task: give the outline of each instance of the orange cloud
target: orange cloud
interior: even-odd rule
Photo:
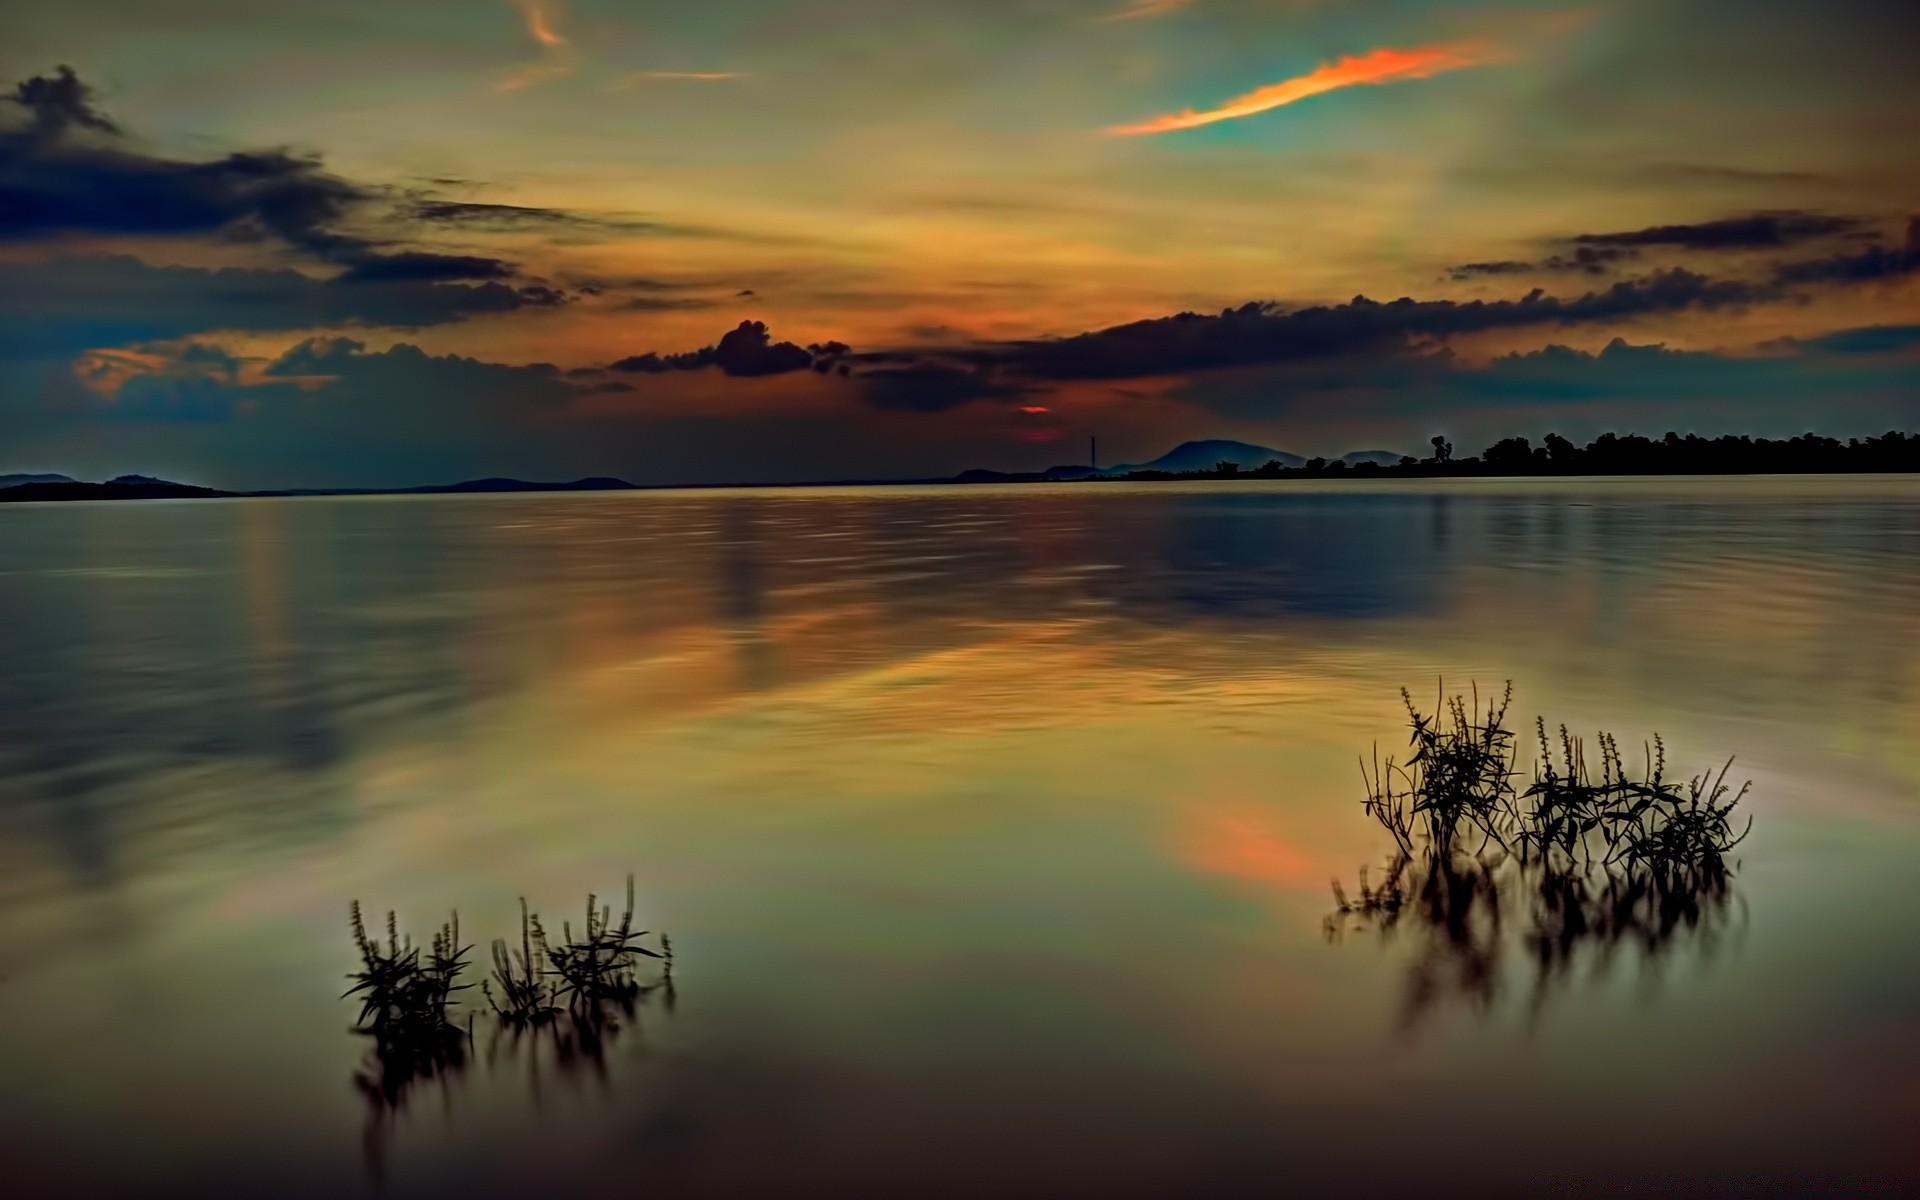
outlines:
[[[1441,73],[1511,60],[1512,53],[1490,41],[1478,39],[1407,49],[1382,48],[1362,55],[1345,57],[1302,76],[1258,89],[1212,109],[1159,116],[1144,123],[1114,127],[1106,131],[1117,136],[1136,136],[1196,128],[1213,123],[1250,116],[1340,88],[1364,84],[1379,84],[1430,77]]]
[[[511,0],[522,13],[526,21],[529,37],[545,48],[559,48],[568,45],[567,39],[554,28],[553,17],[541,0]]]
[[[541,58],[498,83],[497,88],[502,91],[512,92],[567,75],[574,69],[574,58],[570,41],[557,30],[556,23],[560,11],[555,0],[508,0],[523,14],[528,34],[541,48]]]
[[[743,73],[727,71],[677,71],[656,70],[636,72],[622,77],[606,88],[611,92],[627,90],[642,83],[653,81],[719,82],[744,78]]]
[[[1097,19],[1104,21],[1122,21],[1154,18],[1168,15],[1191,5],[1196,0],[1134,0],[1122,8]]]

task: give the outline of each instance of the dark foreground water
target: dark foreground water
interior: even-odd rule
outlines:
[[[1327,487],[1263,484],[839,490],[6,506],[0,516],[0,1182],[8,1195],[1110,1197],[1645,1190],[1911,1192],[1920,1174],[1920,482],[1767,478]],[[1412,926],[1327,939],[1328,885],[1389,848],[1361,811],[1357,755],[1401,744],[1400,685],[1428,697],[1439,678],[1516,686],[1515,712],[1641,740],[1659,730],[1682,773],[1737,755],[1756,821],[1729,893],[1663,938],[1629,925],[1580,933],[1542,961],[1522,895],[1491,940]],[[595,1055],[475,1025],[473,1062],[376,1105],[355,1084],[369,1045],[348,1033],[349,899],[425,933],[454,906],[477,941],[516,930],[518,896],[557,920],[632,872],[643,923],[674,935],[676,1003],[655,994]]]

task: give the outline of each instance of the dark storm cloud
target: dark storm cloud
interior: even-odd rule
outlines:
[[[660,373],[697,370],[713,367],[732,377],[760,377],[806,370],[815,365],[815,353],[790,342],[774,342],[764,322],[747,320],[721,337],[715,345],[689,352],[664,355],[654,352],[628,357],[609,364],[612,370],[635,373]]]
[[[166,236],[219,234],[250,239],[274,238],[323,258],[365,245],[330,230],[353,204],[367,199],[366,191],[322,171],[317,161],[276,151],[234,154],[199,163],[152,156],[125,147],[118,128],[92,107],[91,90],[64,66],[54,77],[36,77],[19,84],[0,107],[0,240],[17,241],[68,233],[145,234]]]
[[[1748,214],[1699,223],[1656,226],[1633,231],[1576,235],[1572,240],[1576,245],[1592,247],[1669,247],[1700,251],[1780,248],[1857,229],[1862,223],[1861,218],[1802,211],[1780,211]]]
[[[1254,302],[1213,315],[1189,313],[1146,320],[1058,340],[1015,343],[983,353],[1019,374],[1040,380],[1113,379],[1162,375],[1404,349],[1414,342],[1501,329],[1606,323],[1646,315],[1734,308],[1774,298],[1773,288],[1735,280],[1718,280],[1678,268],[1570,298],[1552,297],[1537,289],[1515,301],[1398,300],[1382,303],[1361,296],[1346,304],[1289,310]]]
[[[557,305],[565,298],[548,288],[511,286],[503,282],[447,283],[415,279],[318,279],[293,270],[221,269],[152,266],[130,256],[90,256],[21,263],[0,263],[0,358],[56,358],[90,349],[173,339],[214,330],[260,332],[346,326],[421,328],[481,315]]]
[[[94,107],[92,90],[68,68],[62,66],[54,75],[30,78],[0,99],[0,242],[19,242],[65,235],[140,235],[166,237],[206,237],[276,243],[322,262],[347,268],[343,279],[353,282],[420,282],[509,279],[516,271],[514,264],[498,259],[389,248],[387,243],[343,230],[343,225],[378,199],[380,192],[327,173],[319,159],[277,150],[238,152],[203,162],[149,154],[129,145],[120,128]]]

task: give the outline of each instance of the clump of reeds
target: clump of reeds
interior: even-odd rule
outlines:
[[[1400,850],[1411,855],[1422,842],[1436,853],[1451,853],[1457,838],[1478,832],[1482,843],[1503,843],[1503,831],[1512,810],[1514,739],[1503,723],[1513,690],[1510,683],[1499,699],[1489,699],[1483,709],[1475,688],[1471,698],[1443,696],[1434,715],[1421,713],[1404,688],[1401,694],[1409,715],[1411,753],[1404,764],[1376,758],[1371,771],[1363,759],[1361,770],[1367,786],[1366,810],[1393,835]]]
[[[639,943],[651,931],[633,929],[634,895],[633,880],[629,876],[625,909],[618,924],[613,921],[611,907],[598,905],[596,896],[589,894],[582,933],[576,937],[570,923],[563,923],[561,942],[552,943],[538,915],[521,902],[522,940],[517,950],[501,938],[492,945],[493,971],[481,985],[492,1010],[503,1024],[516,1029],[548,1023],[564,1010],[579,1019],[597,1016],[605,1003],[630,1004],[644,992],[637,970],[643,957],[661,961],[668,976],[672,967],[672,941],[662,933],[658,952]]]
[[[1503,727],[1512,685],[1483,707],[1477,695],[1444,697],[1433,716],[1418,711],[1405,691],[1413,750],[1405,763],[1361,763],[1367,790],[1364,808],[1395,838],[1395,851],[1381,884],[1371,887],[1363,869],[1357,900],[1335,880],[1336,911],[1325,922],[1330,939],[1355,923],[1387,933],[1410,923],[1422,934],[1424,949],[1410,973],[1409,1004],[1417,1010],[1450,993],[1488,1003],[1498,981],[1516,896],[1529,896],[1521,940],[1535,962],[1540,988],[1566,975],[1583,950],[1596,950],[1603,962],[1616,946],[1634,944],[1652,959],[1683,935],[1712,935],[1729,911],[1731,892],[1726,856],[1750,832],[1751,820],[1736,832],[1733,813],[1751,785],[1733,789],[1725,782],[1731,764],[1677,785],[1666,778],[1666,748],[1657,736],[1646,746],[1644,770],[1630,771],[1612,735],[1597,735],[1597,760],[1590,760],[1586,745],[1561,727],[1557,747],[1549,742],[1544,721],[1535,721],[1542,750],[1531,787],[1515,792],[1513,736]]]
[[[522,897],[521,903],[522,942],[518,951],[511,951],[505,939],[495,939],[491,948],[493,967],[491,979],[482,981],[482,988],[492,1010],[503,1024],[515,1028],[544,1024],[559,1012],[557,986],[549,980],[545,964],[547,951],[544,931]],[[499,995],[495,995],[493,985],[499,983]]]
[[[596,896],[588,895],[583,933],[576,939],[569,924],[563,924],[563,942],[558,946],[545,946],[548,962],[559,983],[556,994],[567,996],[575,1009],[605,1001],[630,1001],[641,992],[635,969],[642,957],[668,961],[671,945],[663,939],[663,951],[657,952],[637,943],[650,932],[632,929],[634,902],[633,878],[628,878],[625,910],[617,927],[611,921],[611,906],[596,907]]]
[[[467,965],[465,959],[472,946],[460,946],[457,912],[432,937],[425,958],[412,940],[399,934],[394,913],[388,912],[386,944],[368,936],[357,900],[349,906],[353,936],[362,960],[362,968],[348,976],[355,983],[342,997],[360,996],[362,1007],[355,1027],[385,1042],[429,1042],[461,1034],[448,1013],[455,993],[469,986],[455,982]]]
[[[1736,835],[1731,814],[1750,788],[1750,782],[1734,792],[1725,782],[1731,759],[1715,776],[1708,772],[1693,778],[1683,787],[1665,779],[1665,746],[1657,734],[1645,748],[1645,769],[1637,779],[1626,768],[1615,738],[1604,731],[1597,736],[1600,763],[1597,777],[1588,764],[1584,743],[1560,726],[1557,762],[1542,719],[1535,722],[1542,752],[1534,783],[1521,797],[1531,804],[1519,812],[1515,832],[1523,853],[1558,854],[1590,864],[1596,861],[1664,872],[1716,863],[1744,839],[1752,821]]]

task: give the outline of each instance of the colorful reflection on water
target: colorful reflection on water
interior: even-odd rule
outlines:
[[[1908,936],[1920,907],[1920,483],[1905,480],[1523,481],[1380,487],[1263,484],[832,490],[9,506],[0,521],[0,1156],[23,1195],[502,1195],[628,1183],[663,1195],[1178,1196],[1561,1186],[1602,1191],[1710,1174],[1789,1192],[1810,1184],[1907,1191],[1920,1171],[1908,1142],[1920,1105],[1920,977]],[[1659,730],[1684,774],[1736,755],[1757,823],[1712,936],[1573,956],[1543,1002],[1527,956],[1407,1017],[1429,945],[1411,936],[1324,936],[1330,884],[1390,848],[1360,810],[1359,754],[1401,741],[1400,686],[1428,695],[1439,681],[1516,684],[1515,713],[1641,739]],[[414,1086],[367,1158],[369,1108],[352,1083],[367,1046],[347,1033],[348,899],[426,933],[455,908],[479,941],[518,930],[518,898],[556,915],[637,875],[643,923],[674,935],[678,1003],[645,1006],[594,1054],[497,1038],[482,1021],[464,1069]]]

